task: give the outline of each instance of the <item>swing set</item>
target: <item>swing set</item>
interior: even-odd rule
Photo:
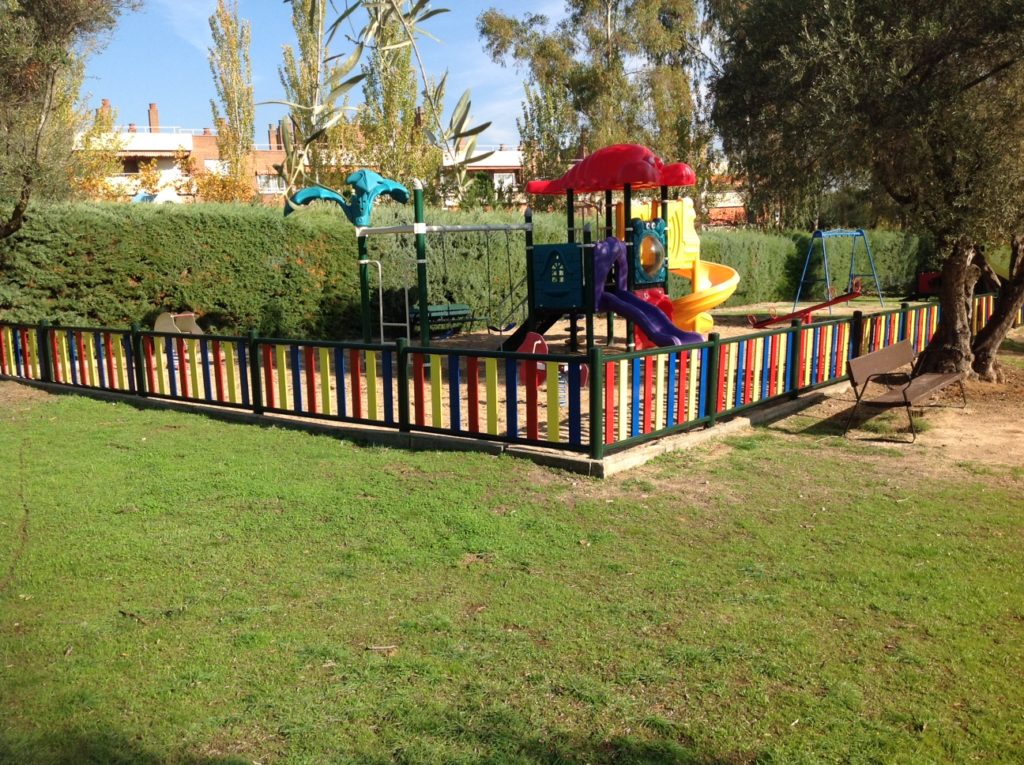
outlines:
[[[414,179],[412,191],[414,223],[373,227],[371,221],[373,200],[382,193],[403,204],[411,197],[405,187],[370,170],[360,170],[350,175],[345,182],[353,187],[351,197],[347,198],[336,191],[320,186],[303,189],[290,199],[285,214],[292,212],[296,206],[318,201],[329,201],[338,204],[356,228],[361,306],[362,341],[371,343],[374,332],[374,319],[371,298],[371,267],[377,271],[377,330],[382,343],[386,327],[404,328],[405,337],[412,338],[414,329],[418,329],[421,346],[429,347],[433,329],[438,338],[454,334],[475,318],[469,305],[454,302],[429,303],[427,235],[440,234],[441,248],[442,284],[448,285],[448,236],[452,234],[477,232],[485,234],[488,312],[487,325],[492,332],[504,333],[519,323],[513,320],[520,309],[515,302],[511,258],[511,234],[517,231],[525,232],[528,247],[532,245],[532,216],[528,210],[523,224],[430,225],[425,222],[423,183]],[[402,322],[385,321],[383,293],[383,263],[369,256],[369,239],[374,236],[414,234],[415,280],[409,279],[404,288],[405,318]],[[510,295],[497,305],[510,305],[508,314],[496,322],[492,290],[491,233],[504,232],[506,237],[506,263]],[[415,287],[415,301],[410,297]]]

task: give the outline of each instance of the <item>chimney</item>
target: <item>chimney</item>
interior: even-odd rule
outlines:
[[[211,136],[212,132],[210,128],[208,127],[204,127],[202,133],[203,136]]]
[[[97,117],[104,116],[108,116],[111,110],[110,103],[109,99],[103,98],[101,101],[101,105],[96,113]]]
[[[135,133],[137,132],[137,128],[135,123],[129,123],[128,128],[128,132],[131,133]]]
[[[148,118],[150,132],[159,132],[159,119],[157,105],[156,103],[149,103]]]
[[[274,124],[270,123],[268,126],[268,135],[269,143],[271,150],[277,149],[278,143],[277,132]]]

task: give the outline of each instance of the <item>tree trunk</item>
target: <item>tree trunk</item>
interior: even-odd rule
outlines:
[[[976,337],[972,349],[974,355],[973,370],[981,379],[994,382],[1001,380],[1001,374],[996,363],[996,359],[999,348],[1007,333],[1013,328],[1014,322],[1024,304],[1024,234],[1017,234],[1011,244],[1012,251],[1010,263],[1009,278],[1003,282],[998,292],[992,316]]]
[[[30,174],[23,177],[23,183],[16,203],[7,220],[0,224],[0,242],[18,232],[22,228],[25,216],[32,193],[34,179]]]
[[[972,374],[971,325],[971,306],[974,287],[981,271],[971,263],[975,250],[973,243],[960,237],[952,244],[952,252],[944,260],[940,295],[941,315],[935,335],[917,362],[917,372],[960,372]]]

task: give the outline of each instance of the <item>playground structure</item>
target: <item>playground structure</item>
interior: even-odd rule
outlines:
[[[627,318],[626,349],[672,346],[702,341],[713,324],[706,311],[727,299],[735,289],[739,276],[730,268],[701,262],[691,199],[669,201],[669,188],[692,186],[697,181],[691,168],[683,163],[665,164],[645,146],[622,144],[600,149],[585,158],[559,179],[527,183],[527,194],[542,195],[565,194],[567,217],[567,243],[534,248],[528,255],[528,280],[530,287],[527,320],[503,347],[516,349],[522,336],[531,331],[542,334],[564,315],[570,315],[574,331],[578,314],[586,319],[586,348],[594,348],[594,313],[608,313],[608,345],[612,344],[612,317],[616,313]],[[582,242],[578,244],[574,202],[578,194],[603,194],[604,241],[591,243],[592,231],[585,225]],[[669,270],[691,281],[693,293],[674,301],[666,294]],[[634,191],[659,190],[659,198],[648,202],[634,200]],[[613,194],[622,194],[622,201],[615,205]],[[576,331],[570,337],[574,351]]]
[[[700,343],[714,324],[706,311],[731,296],[739,276],[728,267],[701,261],[691,200],[669,200],[669,188],[694,185],[693,169],[683,163],[665,164],[646,147],[624,143],[596,151],[557,180],[529,182],[527,194],[565,194],[567,211],[566,242],[534,245],[531,211],[527,209],[523,225],[433,226],[425,222],[422,184],[413,185],[414,223],[375,227],[371,225],[373,201],[383,193],[404,204],[411,196],[406,188],[369,170],[356,171],[346,180],[353,190],[350,198],[320,186],[301,190],[286,203],[285,214],[313,201],[334,201],[355,226],[358,246],[363,342],[371,342],[373,331],[370,267],[378,271],[379,334],[383,342],[385,326],[404,327],[408,338],[414,325],[418,327],[420,344],[431,345],[431,326],[455,327],[473,318],[472,308],[462,303],[431,304],[427,282],[427,234],[478,231],[521,231],[525,233],[526,275],[525,320],[502,342],[502,350],[519,350],[529,335],[542,335],[564,316],[571,317],[570,351],[578,351],[577,322],[581,315],[586,321],[586,350],[595,347],[595,314],[608,313],[608,346],[613,342],[613,315],[627,318],[626,345],[628,349]],[[416,306],[410,306],[406,291],[405,322],[384,321],[382,263],[369,256],[367,243],[370,236],[414,234],[416,261]],[[579,194],[604,194],[605,240],[594,243],[591,228],[584,226],[581,237],[575,222],[575,198]],[[671,301],[666,292],[669,270],[691,281],[693,293]],[[633,193],[639,190],[660,190],[659,199],[637,205],[636,211],[646,217],[633,217]],[[513,327],[503,325],[489,328],[502,334]],[[612,204],[615,192],[622,193],[622,202]],[[616,213],[620,224],[612,226]]]

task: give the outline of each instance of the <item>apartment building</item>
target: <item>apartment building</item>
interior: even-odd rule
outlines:
[[[121,173],[109,179],[114,188],[123,189],[125,199],[130,199],[140,192],[140,177],[144,165],[154,162],[159,176],[159,187],[169,200],[181,188],[183,179],[176,157],[184,153],[199,173],[223,173],[216,133],[210,128],[195,129],[161,125],[157,103],[150,103],[148,109],[148,125],[142,126],[132,123],[114,128],[118,139],[117,155],[121,163]],[[273,166],[283,161],[284,153],[279,127],[269,124],[266,144],[257,144],[250,158],[247,173],[252,179],[254,192],[265,200],[276,204],[284,192],[284,186]],[[109,99],[103,99],[100,109],[110,110]],[[192,201],[186,193],[179,201]]]

